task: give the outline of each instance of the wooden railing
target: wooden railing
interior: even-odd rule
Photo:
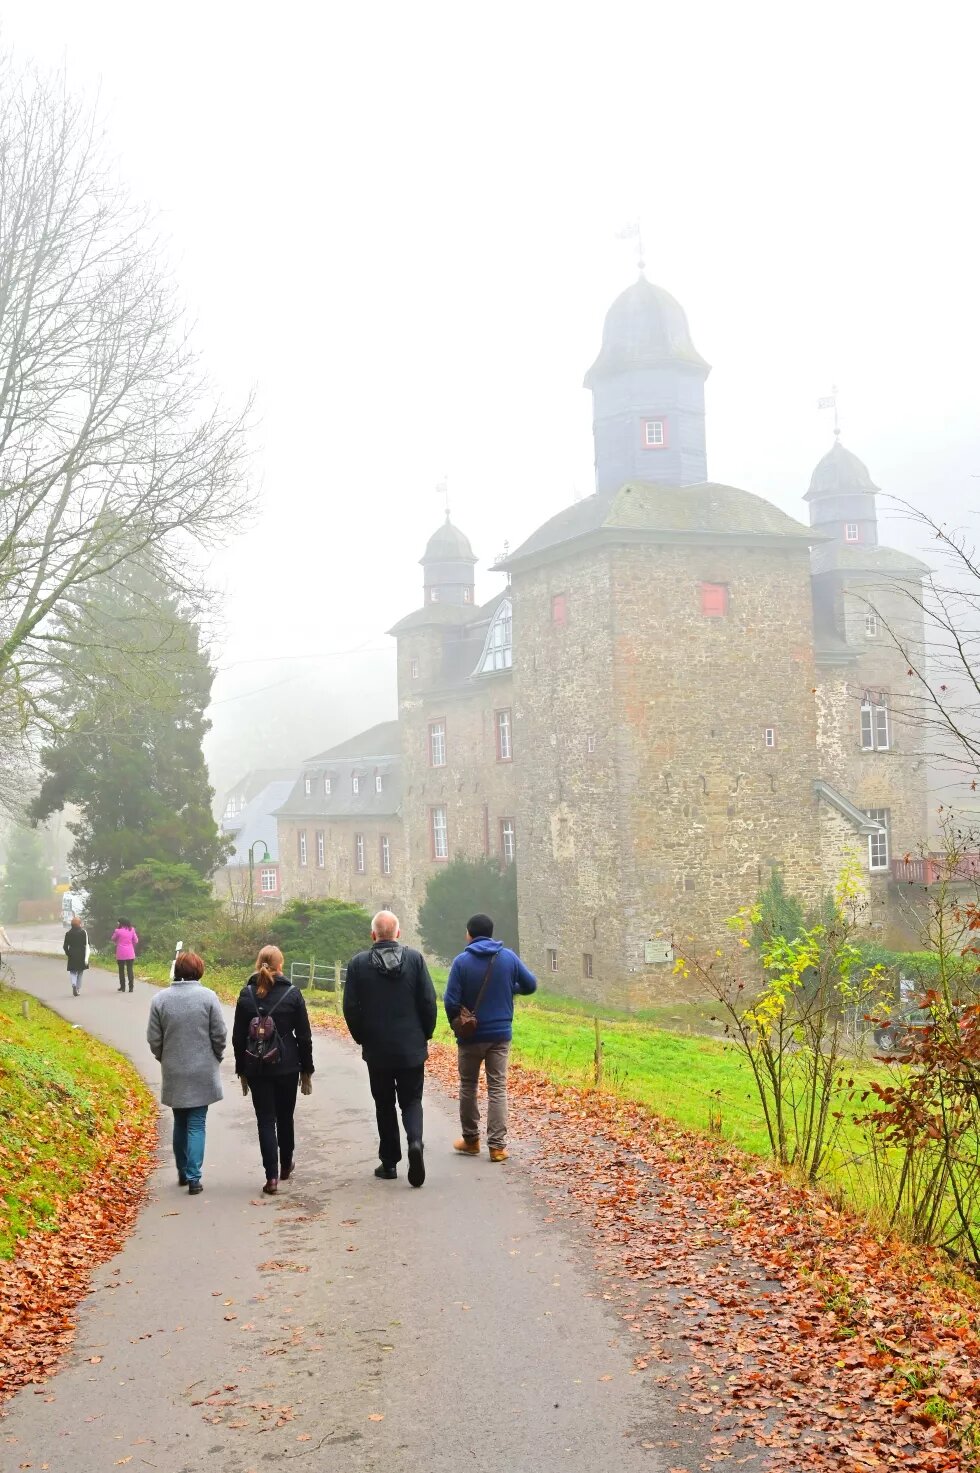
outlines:
[[[902,858],[893,858],[891,862],[891,877],[896,883],[929,886],[933,885],[944,879],[955,884],[980,881],[980,852],[961,855],[956,861],[941,854],[918,856],[907,855]]]

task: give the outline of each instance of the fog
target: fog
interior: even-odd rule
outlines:
[[[210,569],[224,600],[210,755],[219,790],[255,762],[289,762],[394,713],[393,651],[384,631],[420,601],[422,548],[444,513],[434,487],[447,476],[452,514],[480,557],[478,598],[500,586],[487,564],[553,512],[592,489],[591,407],[581,377],[597,351],[606,306],[635,277],[635,245],[616,238],[625,221],[642,219],[648,275],[685,306],[696,346],[714,367],[707,385],[709,476],[759,492],[802,520],[811,467],[831,444],[831,424],[815,403],[838,383],[843,442],[862,457],[883,489],[962,522],[980,484],[975,79],[977,12],[969,5],[826,4],[822,6],[608,4],[579,13],[557,4],[320,6],[175,3],[160,11],[104,1],[15,3],[5,7],[5,40],[21,54],[67,70],[70,87],[100,94],[107,130],[130,186],[157,209],[207,364],[229,398],[257,389],[258,518]],[[883,540],[915,547],[910,527],[882,527]]]

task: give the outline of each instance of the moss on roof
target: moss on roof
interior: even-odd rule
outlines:
[[[613,536],[618,532],[647,534],[651,540],[751,541],[768,544],[810,545],[824,538],[752,492],[712,482],[680,487],[634,481],[623,486],[612,498],[595,495],[560,512],[531,535],[510,557],[497,566],[504,568],[557,547],[592,535]]]

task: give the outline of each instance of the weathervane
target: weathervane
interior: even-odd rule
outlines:
[[[634,240],[637,245],[639,271],[642,275],[645,268],[644,252],[641,221],[638,216],[616,233],[616,238],[623,240]]]
[[[840,434],[840,429],[837,398],[839,391],[837,386],[833,384],[830,395],[818,398],[818,410],[833,409],[834,413],[834,432],[835,440],[839,440]]]
[[[450,518],[448,475],[443,475],[435,488],[436,495],[441,495],[444,499],[446,521],[449,522]]]

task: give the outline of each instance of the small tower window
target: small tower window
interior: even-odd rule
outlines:
[[[419,679],[420,669],[419,657],[415,656],[412,656],[410,662],[410,678],[414,680]]]
[[[377,774],[375,780],[375,789],[377,794],[381,794],[383,791],[383,778],[381,774]]]
[[[857,543],[859,540],[859,527],[857,523],[851,522],[845,523],[845,541],[849,543]]]
[[[438,587],[431,587],[429,591],[429,603],[435,603],[439,601],[439,591]]]
[[[771,727],[767,727],[764,731],[764,740],[766,748],[771,749],[776,747],[776,734],[775,729]]]
[[[463,604],[469,604],[472,602],[472,590],[468,587],[464,587],[463,592]]]
[[[878,636],[879,630],[878,616],[875,612],[869,611],[865,617],[865,633],[868,638],[874,638]]]
[[[704,583],[700,584],[700,605],[702,614],[711,617],[724,617],[728,612],[728,586],[719,584]]]
[[[666,448],[667,442],[666,421],[663,417],[643,420],[643,446],[647,449],[659,449]]]

